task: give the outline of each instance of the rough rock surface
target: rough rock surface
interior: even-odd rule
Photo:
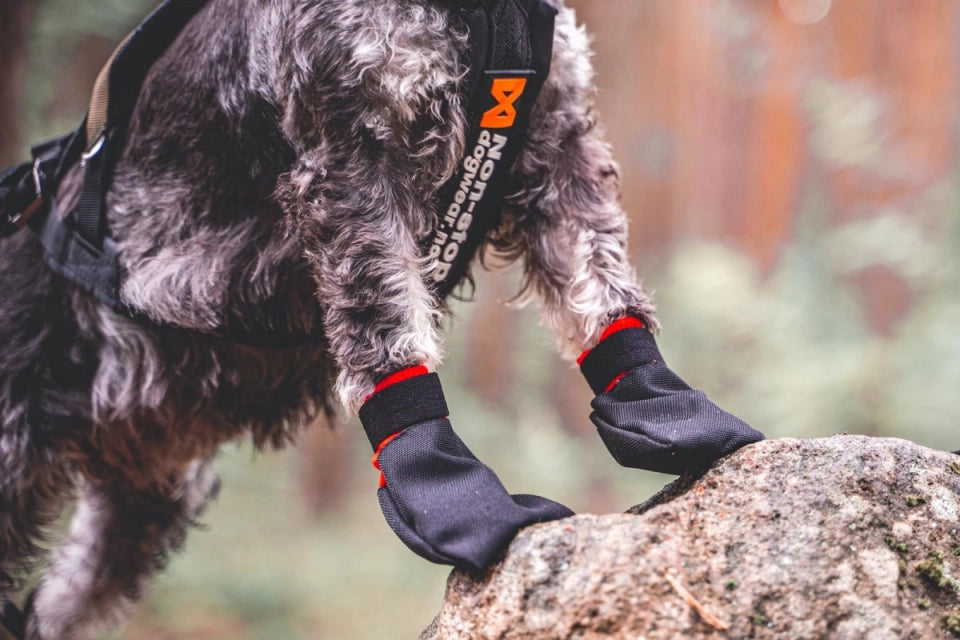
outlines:
[[[475,580],[460,571],[452,573],[442,610],[420,640],[596,639],[757,638],[862,640],[960,638],[960,456],[927,449],[903,440],[839,436],[820,440],[779,439],[755,444],[721,461],[700,477],[679,479],[654,498],[624,515],[578,517],[528,528],[515,539],[502,563]]]

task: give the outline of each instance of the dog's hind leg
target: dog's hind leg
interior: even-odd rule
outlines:
[[[65,494],[69,493],[70,481],[66,473],[55,468],[43,468],[38,464],[27,477],[10,475],[0,478],[0,607],[6,604],[11,596],[22,588],[29,574],[43,555],[42,549],[38,544],[43,539],[43,529],[54,521],[61,511]],[[6,437],[0,435],[0,450],[7,446]]]
[[[72,522],[68,539],[55,552],[51,568],[37,589],[33,615],[28,619],[27,640],[90,640],[98,631],[124,623],[133,606],[143,595],[150,578],[165,566],[169,554],[181,546],[189,526],[217,492],[219,481],[208,460],[195,461],[181,477],[171,482],[145,490],[132,488],[121,480],[95,485],[87,483],[82,487],[80,504]]]
[[[68,470],[68,461],[78,455],[76,441],[90,424],[89,387],[85,385],[92,369],[77,339],[77,330],[64,286],[43,264],[43,249],[33,234],[22,232],[0,242],[0,424],[0,605],[22,586],[28,574],[43,555],[39,546],[44,528],[57,518],[65,501],[72,495],[72,483]]]

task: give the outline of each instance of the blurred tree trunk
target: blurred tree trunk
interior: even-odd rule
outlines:
[[[471,391],[488,403],[505,410],[515,410],[512,403],[516,375],[514,359],[507,356],[516,352],[516,335],[519,324],[519,315],[516,310],[507,308],[505,301],[513,297],[517,289],[517,274],[511,271],[500,270],[483,273],[476,269],[478,279],[475,304],[468,321],[470,339],[467,355],[466,381]]]
[[[343,506],[355,474],[354,441],[345,430],[336,431],[322,419],[305,432],[300,448],[302,455],[301,483],[303,499],[311,513],[318,516]],[[373,476],[372,470],[366,475]]]
[[[23,79],[27,57],[27,40],[28,26],[37,0],[0,0],[0,39],[3,49],[0,67],[0,146],[0,167],[11,164],[21,158],[21,119],[20,109],[23,89]]]

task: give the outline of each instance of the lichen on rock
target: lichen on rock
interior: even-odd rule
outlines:
[[[959,476],[956,472],[957,455],[927,449],[903,440],[848,435],[816,440],[779,439],[752,445],[719,462],[699,477],[682,477],[652,499],[622,515],[585,515],[529,528],[519,533],[502,562],[477,580],[462,572],[452,573],[442,610],[420,640],[513,640],[725,638],[840,638],[881,640],[942,638],[960,634],[960,595],[955,576],[960,576]],[[911,507],[906,496],[923,496]]]

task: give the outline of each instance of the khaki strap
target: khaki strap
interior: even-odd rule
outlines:
[[[108,122],[110,93],[110,78],[112,66],[115,59],[133,35],[132,31],[123,40],[114,51],[99,73],[94,86],[87,118],[86,131],[86,151],[89,152],[106,130]]]

